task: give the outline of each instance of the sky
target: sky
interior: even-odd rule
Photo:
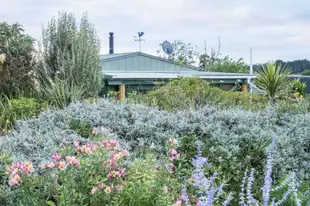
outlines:
[[[115,32],[115,53],[139,51],[139,44],[134,39],[138,31],[143,31],[145,40],[142,44],[142,52],[155,55],[160,48],[159,44],[166,40],[170,41],[181,40],[196,46],[199,53],[204,53],[206,44],[207,53],[218,48],[218,38],[221,38],[221,54],[230,56],[235,59],[243,58],[248,63],[250,58],[249,51],[253,47],[253,63],[260,63],[280,59],[285,60],[310,59],[310,0],[304,0],[0,0],[1,5],[0,14],[0,21],[11,23],[17,22],[22,24],[27,34],[40,41],[42,28],[47,25],[48,21],[60,11],[63,10],[74,13],[78,20],[84,12],[88,13],[89,20],[94,24],[101,42],[101,54],[108,54],[109,32]]]

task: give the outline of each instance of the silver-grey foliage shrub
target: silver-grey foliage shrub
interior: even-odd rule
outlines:
[[[26,121],[21,121],[17,123],[16,128],[11,135],[4,137],[0,139],[0,149],[5,152],[12,154],[15,159],[26,159],[37,162],[47,159],[50,155],[56,151],[59,144],[70,142],[75,138],[86,141],[88,140],[79,136],[73,131],[69,129],[68,124],[72,119],[76,119],[88,122],[93,127],[104,127],[109,129],[121,139],[127,141],[130,148],[133,149],[140,143],[142,138],[145,145],[157,144],[156,148],[160,152],[168,136],[179,136],[183,134],[193,134],[199,138],[208,138],[217,144],[209,150],[220,151],[228,156],[233,156],[243,149],[240,141],[247,140],[250,142],[254,142],[262,140],[269,140],[271,143],[271,137],[275,137],[277,142],[277,149],[274,160],[274,168],[273,173],[284,175],[293,170],[297,172],[297,175],[303,179],[310,179],[310,114],[284,114],[278,115],[275,108],[269,108],[265,110],[257,112],[246,111],[239,109],[218,109],[214,107],[207,107],[196,110],[171,113],[140,105],[121,104],[111,104],[104,101],[99,101],[95,103],[75,103],[62,110],[43,113],[39,118]],[[260,164],[264,164],[265,159]]]

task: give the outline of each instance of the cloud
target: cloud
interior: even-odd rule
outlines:
[[[204,40],[209,50],[217,47],[217,38],[221,36],[222,49],[221,53],[230,55],[235,58],[244,58],[247,62],[249,58],[249,46],[253,47],[254,61],[259,62],[277,59],[293,60],[307,57],[310,44],[310,16],[308,10],[310,4],[309,0],[287,1],[275,0],[271,1],[263,0],[219,0],[215,1],[197,0],[158,0],[154,1],[136,0],[60,0],[13,0],[2,2],[0,15],[0,19],[11,23],[18,22],[22,24],[27,32],[35,38],[40,39],[42,25],[46,25],[52,16],[62,9],[76,14],[77,20],[87,10],[90,21],[95,24],[102,44],[102,53],[108,53],[108,33],[111,31],[115,32],[115,52],[138,51],[138,43],[134,41],[134,37],[138,31],[144,31],[146,40],[142,44],[144,53],[156,54],[159,44],[165,40],[175,40],[180,39],[198,46],[199,52],[204,52]]]

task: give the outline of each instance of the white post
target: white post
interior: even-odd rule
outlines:
[[[252,52],[252,47],[250,47],[250,75],[253,75],[253,67]],[[252,93],[253,92],[251,84],[249,86],[250,93]],[[249,79],[250,84],[251,82],[251,80]]]

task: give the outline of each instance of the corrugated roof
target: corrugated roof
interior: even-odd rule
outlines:
[[[111,79],[163,79],[171,79],[183,77],[199,77],[203,79],[241,79],[256,78],[256,76],[247,74],[238,74],[226,73],[206,72],[109,72],[104,74],[109,77]]]
[[[126,53],[122,53],[114,54],[110,54],[100,55],[100,60],[111,60],[119,58],[128,56],[133,54],[137,54],[140,52],[130,52]]]

